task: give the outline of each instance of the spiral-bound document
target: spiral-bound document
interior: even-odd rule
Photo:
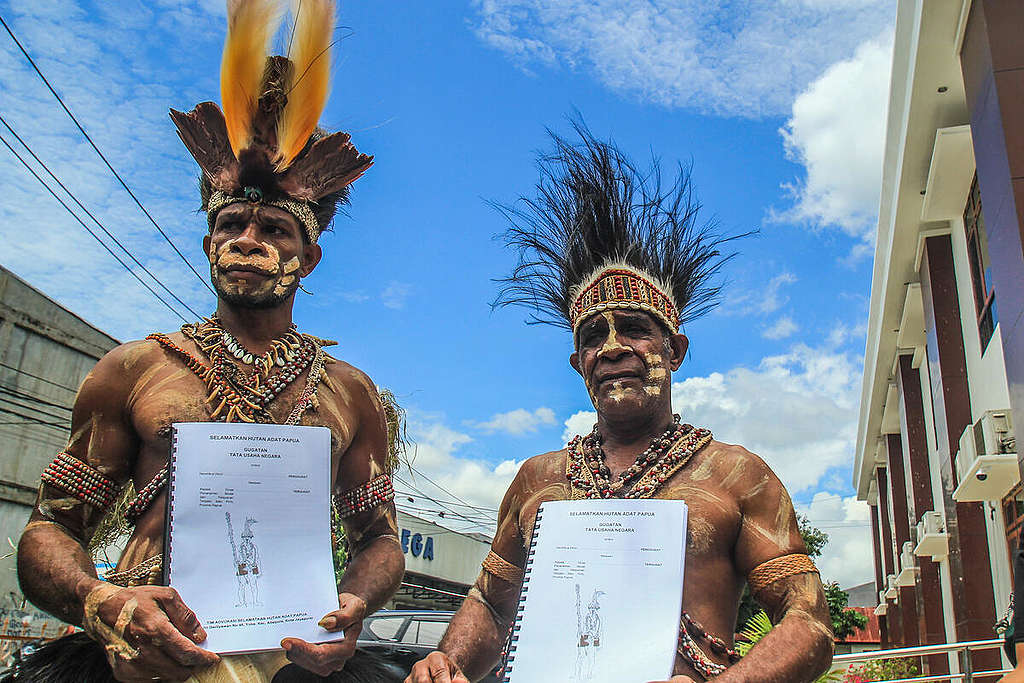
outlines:
[[[505,669],[505,683],[640,683],[669,679],[673,668],[680,621],[684,572],[687,511],[684,501],[646,500],[597,500],[544,502],[538,511]]]
[[[330,526],[331,434],[328,428],[236,423],[179,423],[173,425],[165,567],[170,584],[197,615],[209,637],[201,646],[220,654],[278,649],[282,637],[296,637],[313,643],[339,639],[343,634],[329,633],[316,624],[325,614],[338,608],[338,596],[333,566]]]

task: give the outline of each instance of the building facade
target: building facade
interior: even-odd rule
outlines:
[[[72,405],[78,386],[99,358],[118,344],[116,340],[86,322],[30,286],[6,269],[0,267],[0,537],[6,549],[0,565],[0,632],[16,633],[24,627],[26,633],[38,635],[48,622],[53,622],[49,635],[56,634],[57,621],[37,612],[22,599],[15,571],[15,559],[6,541],[16,546],[34,504],[42,470],[67,443]]]
[[[390,609],[416,609],[453,610],[458,608],[479,574],[482,561],[490,550],[491,538],[482,534],[457,532],[399,510],[398,515],[399,538],[405,558],[405,574],[401,585],[386,607]]]
[[[1007,606],[1012,584],[1010,558],[1024,515],[1014,422],[1024,419],[1024,39],[1024,3],[1014,0],[900,0],[898,8],[882,185],[854,476],[858,497],[870,503],[882,647],[898,647],[993,638],[993,623]],[[955,660],[934,655],[923,662],[926,672],[939,675],[957,669]],[[975,671],[997,669],[1002,663],[996,650],[974,654]]]

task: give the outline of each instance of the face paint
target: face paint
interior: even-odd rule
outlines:
[[[218,247],[212,244],[210,249],[211,273],[215,288],[225,299],[237,303],[253,305],[273,305],[285,299],[294,288],[297,281],[296,271],[300,270],[301,264],[296,255],[282,264],[280,252],[272,243],[261,243],[266,254],[245,255],[231,249],[237,238],[225,242]],[[259,274],[267,276],[262,282],[254,282],[247,278],[233,278],[226,273],[234,268],[255,269]]]
[[[628,348],[618,342],[614,316],[609,312],[606,311],[601,314],[606,320],[608,327],[608,335],[603,346],[598,352],[598,357],[611,352]]]
[[[663,381],[667,375],[667,370],[662,366],[663,358],[660,354],[654,353],[646,353],[643,357],[649,369],[644,382],[643,389],[646,394],[650,396],[659,396],[662,392]]]

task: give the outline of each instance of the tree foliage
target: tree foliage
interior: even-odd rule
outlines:
[[[839,586],[835,581],[823,584],[831,618],[834,635],[837,640],[844,640],[867,625],[868,619],[865,615],[847,608],[849,597]]]

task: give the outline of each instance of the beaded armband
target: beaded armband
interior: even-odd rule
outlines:
[[[754,568],[748,576],[748,583],[752,593],[756,594],[778,580],[803,573],[819,573],[817,568],[810,557],[804,554],[790,554],[767,561]]]
[[[57,488],[103,511],[112,505],[120,489],[117,483],[86,463],[72,456],[65,451],[58,454],[42,473],[41,479],[44,483]]]
[[[394,491],[391,477],[387,474],[381,474],[362,485],[336,496],[336,504],[340,517],[345,518],[370,510],[378,506],[389,502],[394,499]]]
[[[524,573],[523,569],[507,561],[492,551],[490,551],[481,564],[482,568],[489,573],[514,585],[522,582],[524,577]]]

